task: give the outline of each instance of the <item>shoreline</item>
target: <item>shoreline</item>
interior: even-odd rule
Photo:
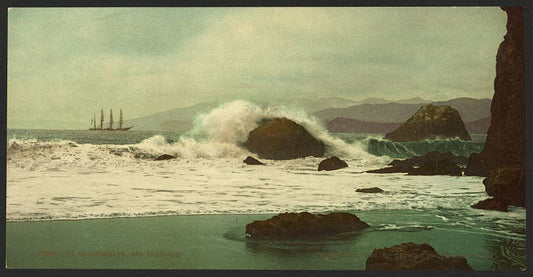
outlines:
[[[123,216],[94,217],[86,218],[63,218],[41,219],[25,219],[15,220],[6,218],[6,223],[44,222],[60,222],[81,221],[94,220],[117,219],[149,218],[161,217],[186,216],[240,216],[238,215],[247,216],[255,215],[260,216],[273,216],[281,213],[292,212],[302,212],[308,210],[301,210],[299,211],[264,212],[244,213],[201,213],[179,214],[174,214],[170,213],[149,215],[145,214],[141,215]],[[352,209],[342,210],[333,210],[316,212],[312,211],[309,213],[318,214],[324,214],[332,212],[345,212],[357,214],[359,212],[365,213],[368,212],[379,212],[388,211],[392,212],[397,211],[414,211],[425,212],[434,210],[435,211],[439,209],[427,209],[416,208],[412,209],[386,209],[364,210],[356,210]],[[522,211],[526,213],[526,208],[511,206],[510,204],[508,212],[503,212],[470,208],[475,211],[497,214],[495,213],[501,213],[503,214],[502,218],[508,218],[510,214]],[[446,209],[448,210],[465,211],[462,207],[455,209]]]
[[[308,242],[271,240],[266,241],[248,240],[245,235],[245,225],[254,221],[270,218],[273,214],[232,214],[188,215],[110,218],[83,220],[36,221],[10,222],[6,223],[6,255],[8,268],[149,269],[276,269],[363,270],[366,259],[374,249],[388,247],[404,242],[428,243],[434,247],[439,254],[447,256],[465,256],[474,270],[520,270],[525,262],[525,219],[502,219],[490,213],[481,211],[466,215],[456,210],[433,210],[384,210],[350,211],[371,226],[352,237],[332,240],[321,239]],[[85,253],[106,252],[106,256],[90,256]],[[173,254],[155,257],[157,252]]]

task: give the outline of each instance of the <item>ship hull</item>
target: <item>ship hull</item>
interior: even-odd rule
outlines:
[[[127,131],[133,127],[133,126],[130,127],[114,129],[108,129],[110,128],[103,129],[99,129],[91,128],[88,130],[93,131]]]

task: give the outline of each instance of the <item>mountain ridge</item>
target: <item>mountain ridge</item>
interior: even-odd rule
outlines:
[[[386,124],[397,123],[402,123],[418,110],[421,105],[431,103],[435,105],[449,105],[458,110],[465,123],[490,117],[490,99],[458,98],[442,101],[435,101],[427,103],[414,103],[412,102],[429,101],[418,97],[403,100],[391,101],[380,98],[367,98],[359,101],[346,99],[338,97],[324,97],[320,98],[284,98],[276,99],[270,102],[257,102],[259,106],[282,105],[290,108],[301,109],[316,117],[326,125],[327,122],[339,117],[349,119],[354,119],[370,123],[376,123],[373,128],[382,123]],[[134,126],[134,130],[159,131],[186,131],[192,128],[196,117],[201,114],[209,112],[221,103],[215,102],[203,102],[189,107],[179,108],[157,113],[147,116],[125,120],[126,126]],[[322,107],[329,107],[324,109],[316,110]]]

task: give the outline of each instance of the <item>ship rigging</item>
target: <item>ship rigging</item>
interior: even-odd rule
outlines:
[[[96,116],[94,113],[93,118],[92,120],[91,118],[91,123],[92,127],[88,130],[95,131],[126,131],[132,128],[133,126],[128,127],[124,127],[124,123],[122,109],[120,109],[120,111],[119,128],[113,128],[113,114],[112,109],[110,109],[110,113],[109,124],[107,128],[104,128],[104,113],[102,108],[101,113],[100,124],[98,128],[96,122]]]

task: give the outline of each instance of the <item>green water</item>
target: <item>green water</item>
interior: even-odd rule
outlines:
[[[269,218],[273,215],[204,215],[101,219],[71,221],[7,222],[7,268],[129,269],[341,269],[364,270],[366,259],[375,248],[389,247],[403,242],[430,243],[440,255],[463,255],[475,270],[519,270],[525,268],[525,219],[502,220],[489,214],[464,213],[459,211],[382,210],[378,211],[359,211],[353,212],[372,227],[357,234],[317,241],[260,241],[247,239],[244,234],[246,224],[256,220]]]

